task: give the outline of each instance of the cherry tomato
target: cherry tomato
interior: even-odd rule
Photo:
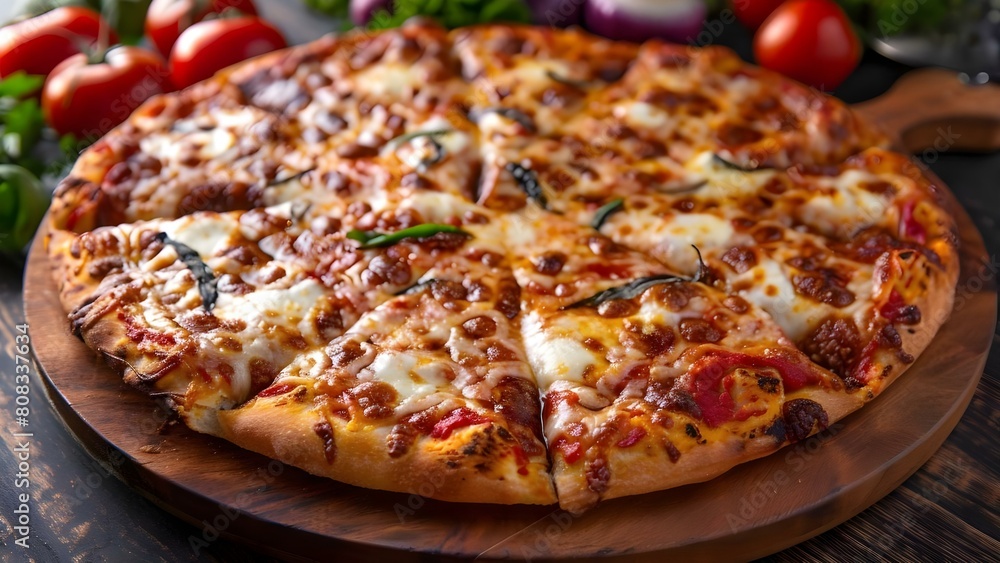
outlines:
[[[833,0],[790,0],[781,5],[768,17],[755,36],[753,45],[756,61],[763,66],[820,89],[831,90],[838,86],[856,67],[861,55],[861,46],[846,15]]]
[[[102,28],[107,32],[106,45],[117,43],[118,39],[114,32],[96,11],[77,6],[58,8],[32,18],[0,28],[0,77],[5,77],[19,70],[35,75],[47,75],[61,62],[73,55],[94,47],[99,40]]]
[[[97,138],[125,120],[131,112],[151,96],[169,90],[168,72],[159,56],[154,52],[137,47],[121,46],[109,50],[100,61],[91,62],[85,54],[77,54],[67,59],[53,70],[43,87],[42,106],[48,123],[61,134],[71,133],[80,138]]]
[[[146,15],[145,33],[156,48],[164,57],[168,57],[175,42],[183,31],[194,24],[201,21],[211,14],[220,14],[227,10],[236,10],[245,15],[257,15],[256,7],[251,0],[153,0],[150,4]]]
[[[757,30],[764,21],[784,0],[731,0],[731,5],[737,19],[746,27],[751,30]]]
[[[258,17],[238,17],[208,20],[196,23],[182,33],[171,52],[169,62],[172,82],[180,89],[210,77],[220,70],[238,62],[269,52],[286,47],[286,43],[280,32],[270,24]]]

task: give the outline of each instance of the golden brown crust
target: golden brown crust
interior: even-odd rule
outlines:
[[[793,432],[786,430],[782,419],[776,419],[774,430],[751,437],[715,432],[714,437],[680,451],[670,443],[665,433],[648,416],[639,416],[643,424],[651,433],[636,445],[627,448],[611,447],[603,453],[603,462],[609,477],[605,485],[596,487],[591,481],[593,469],[591,462],[579,462],[572,467],[560,456],[553,456],[553,470],[560,506],[569,512],[579,513],[592,507],[600,500],[646,493],[710,480],[726,472],[737,465],[766,456],[792,443],[803,440],[808,436],[793,436]],[[803,399],[820,404],[826,417],[826,424],[816,423],[808,435],[821,432],[860,407],[867,401],[861,393],[846,394],[841,389],[831,390],[811,388],[797,391],[788,396],[774,399],[780,413],[782,404],[792,400]]]
[[[342,419],[321,417],[310,404],[284,399],[257,399],[238,409],[220,412],[221,436],[245,448],[299,467],[311,473],[358,486],[416,494],[426,497],[456,502],[482,502],[502,504],[553,504],[556,500],[545,462],[537,461],[529,462],[523,475],[518,472],[512,442],[502,440],[491,424],[480,424],[457,430],[446,440],[422,436],[403,457],[391,457],[386,446],[387,427],[353,427]],[[462,449],[477,442],[484,453],[467,454]],[[325,423],[330,447],[317,432],[316,425]]]

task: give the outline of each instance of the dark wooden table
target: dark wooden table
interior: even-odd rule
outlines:
[[[203,531],[175,517],[145,499],[115,477],[114,464],[98,463],[83,449],[61,421],[48,400],[36,366],[31,365],[28,391],[30,411],[26,428],[17,426],[15,376],[19,353],[15,341],[24,318],[21,299],[23,263],[7,258],[0,259],[0,443],[0,560],[75,561],[267,561],[247,547],[221,538],[205,546],[192,543]],[[823,534],[769,558],[774,561],[915,560],[1000,561],[1000,375],[1000,346],[994,346],[978,389],[967,412],[941,449],[899,488],[847,522]],[[1000,262],[1000,156],[945,153],[928,157],[929,166],[950,186],[984,235],[993,270],[984,273],[984,283],[994,283]],[[836,94],[851,103],[880,95],[908,68],[869,52],[860,68]],[[305,41],[331,28],[323,19],[303,18],[301,12],[273,1],[259,1],[295,43]],[[15,545],[17,520],[23,517],[18,494],[30,493],[28,520],[30,549]],[[748,41],[746,34],[730,24],[717,40],[746,54]],[[26,442],[29,455],[28,488],[19,488],[18,465]],[[330,560],[351,560],[349,552],[330,555]],[[29,333],[33,341],[46,338],[45,334]],[[16,431],[32,434],[25,437],[15,436]]]

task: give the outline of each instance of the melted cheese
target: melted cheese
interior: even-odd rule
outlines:
[[[238,220],[231,214],[202,214],[195,216],[190,216],[174,221],[163,224],[162,229],[172,240],[185,244],[197,252],[203,259],[207,259],[215,255],[217,251],[227,248],[239,230]]]
[[[797,340],[805,336],[813,326],[832,312],[831,307],[805,298],[796,293],[786,274],[777,262],[763,257],[754,268],[751,268],[736,280],[750,280],[748,288],[739,292],[746,300],[766,310],[792,340]]]
[[[419,89],[424,85],[423,70],[416,66],[396,63],[384,63],[376,65],[372,65],[356,73],[353,82],[361,92],[380,97],[404,98],[411,93]]]
[[[537,314],[529,314],[522,322],[522,336],[529,361],[538,381],[539,388],[545,391],[556,381],[564,380],[584,384],[584,372],[588,366],[596,363],[594,353],[585,348],[580,342],[578,336],[574,334],[564,336],[543,328],[541,320]]]
[[[306,279],[286,289],[262,289],[240,296],[224,293],[219,295],[216,305],[215,314],[221,318],[242,320],[253,326],[271,325],[297,329],[301,320],[306,318],[309,312],[326,293],[325,288],[313,279]]]
[[[447,379],[441,374],[440,366],[420,362],[414,352],[382,351],[370,365],[359,373],[359,378],[377,380],[391,385],[397,392],[399,402],[394,413],[399,417],[424,410],[438,404],[455,394],[450,390]]]
[[[812,195],[798,210],[801,220],[824,233],[830,235],[849,236],[861,228],[880,223],[886,215],[889,203],[881,196],[858,187],[862,182],[877,180],[876,176],[868,172],[855,170],[850,170],[834,178],[820,181],[820,185],[833,187],[835,191],[829,194],[820,192]]]
[[[630,126],[635,128],[648,129],[656,129],[661,130],[671,128],[675,123],[676,119],[666,112],[653,105],[643,102],[627,102],[615,107],[614,113],[617,118],[622,120]]]

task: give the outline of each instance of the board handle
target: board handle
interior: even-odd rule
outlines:
[[[935,68],[912,71],[902,76],[884,95],[853,106],[855,110],[877,125],[890,136],[893,143],[913,153],[934,150],[940,152],[951,149],[981,152],[1000,151],[1000,86],[990,83],[975,85],[963,82],[956,72]]]

